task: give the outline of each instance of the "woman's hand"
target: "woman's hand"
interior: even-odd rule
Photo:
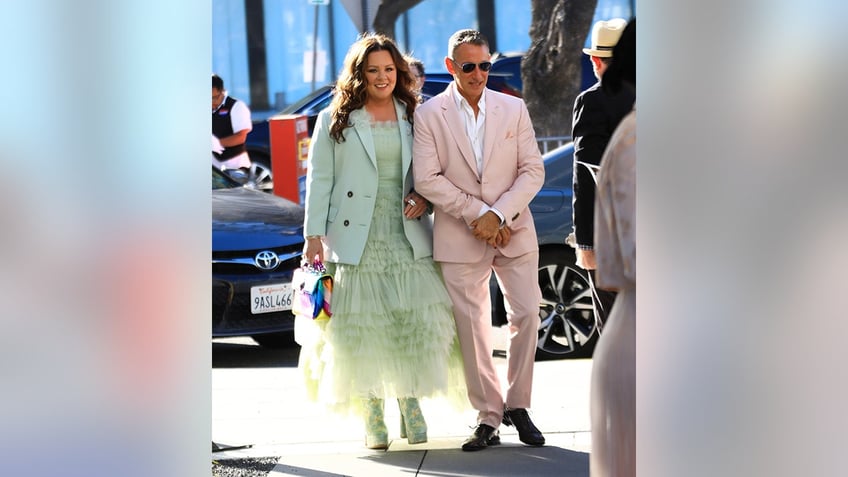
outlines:
[[[410,219],[414,219],[418,218],[426,212],[428,205],[427,200],[415,192],[412,192],[404,198],[404,206],[403,213],[406,218]]]
[[[306,238],[304,249],[304,258],[310,264],[316,261],[324,262],[324,251],[322,237],[316,236],[311,236]]]

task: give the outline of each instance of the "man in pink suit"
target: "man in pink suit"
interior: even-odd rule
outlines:
[[[464,363],[469,401],[479,412],[475,432],[463,443],[462,450],[475,451],[500,443],[498,428],[501,422],[516,427],[521,441],[529,445],[544,445],[545,439],[526,413],[530,403],[541,294],[538,284],[538,246],[536,232],[528,204],[544,183],[544,168],[527,108],[522,100],[485,88],[491,63],[487,40],[479,31],[461,29],[450,37],[445,66],[455,79],[445,91],[417,108],[414,119],[413,171],[416,191],[432,203],[434,210],[434,259],[439,262],[452,302]],[[488,283],[493,270],[504,294],[510,331],[508,351],[508,383],[505,400],[492,356],[491,304]]]

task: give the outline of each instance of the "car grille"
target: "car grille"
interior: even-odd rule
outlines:
[[[212,260],[213,274],[260,275],[266,274],[270,271],[260,269],[255,265],[254,261],[256,254],[263,250],[270,250],[276,253],[281,261],[276,270],[292,270],[300,266],[303,247],[302,243],[289,246],[266,249],[261,249],[244,251],[226,252],[213,252]]]

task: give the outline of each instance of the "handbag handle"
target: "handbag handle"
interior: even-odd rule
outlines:
[[[301,268],[316,271],[320,273],[325,273],[326,269],[325,265],[319,260],[315,260],[310,264],[306,258],[304,257],[301,262]]]

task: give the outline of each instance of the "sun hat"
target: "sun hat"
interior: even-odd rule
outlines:
[[[582,50],[585,54],[598,57],[607,58],[612,57],[612,51],[619,39],[627,23],[625,19],[615,18],[607,21],[598,21],[593,26],[591,36],[591,48],[585,48]]]

